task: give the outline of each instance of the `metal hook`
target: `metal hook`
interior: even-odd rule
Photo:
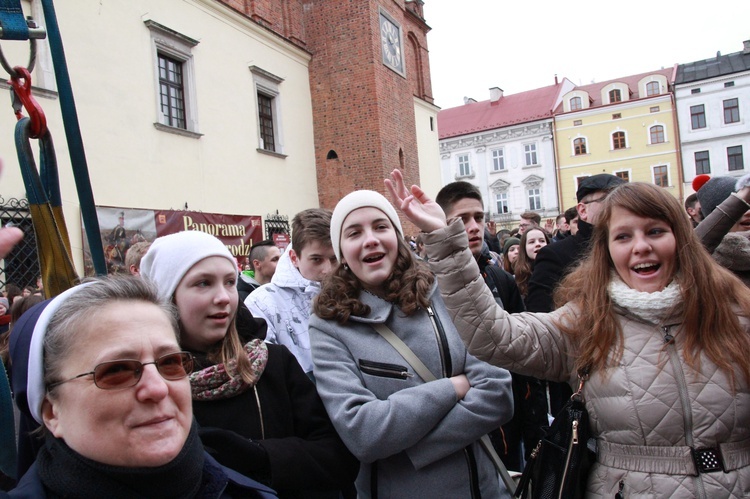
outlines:
[[[32,72],[35,65],[37,50],[37,45],[36,40],[46,38],[46,31],[43,27],[39,27],[35,21],[29,16],[26,21],[29,31],[30,52],[29,61],[26,67],[30,73]],[[2,47],[0,45],[0,64],[11,77],[17,78],[19,77],[14,68],[7,61],[2,51]],[[0,39],[2,39],[3,33],[2,27],[0,27]]]
[[[17,66],[12,70],[19,76],[12,76],[9,82],[11,86],[13,108],[17,118],[19,120],[23,117],[21,113],[21,107],[25,108],[30,118],[30,136],[33,138],[39,138],[47,131],[46,117],[41,107],[36,101],[32,95],[31,91],[32,85],[30,72],[25,68]]]

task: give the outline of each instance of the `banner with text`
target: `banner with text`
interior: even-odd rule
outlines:
[[[215,236],[223,242],[241,265],[248,256],[253,243],[262,240],[262,218],[258,216],[231,215],[188,211],[157,210],[96,206],[97,214],[108,273],[128,273],[125,263],[126,254],[130,247],[139,242],[152,242],[155,238],[165,235],[188,230],[196,230],[205,232]],[[85,275],[90,276],[95,274],[87,241],[84,231],[83,239]]]

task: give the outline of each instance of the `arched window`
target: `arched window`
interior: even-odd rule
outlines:
[[[621,102],[622,98],[620,89],[614,89],[609,92],[609,99],[610,103]]]
[[[664,127],[661,125],[655,125],[650,128],[650,144],[664,143],[665,141]]]
[[[579,110],[582,109],[582,101],[581,97],[574,97],[570,99],[570,109],[571,111],[575,110]]]
[[[329,160],[338,159],[338,156],[334,149],[328,151],[326,159]]]
[[[574,154],[577,155],[582,155],[587,153],[586,143],[586,139],[582,138],[576,138],[574,141]]]
[[[626,148],[625,132],[619,131],[612,134],[613,149],[617,150],[618,149],[622,149]]]
[[[659,82],[654,81],[646,84],[646,95],[649,96],[659,95],[660,93],[660,87]]]

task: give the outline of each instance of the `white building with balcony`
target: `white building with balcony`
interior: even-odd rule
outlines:
[[[463,106],[443,110],[438,113],[438,125],[443,185],[459,180],[465,180],[477,186],[482,194],[486,213],[501,227],[509,228],[516,225],[522,213],[529,211],[539,213],[542,218],[554,217],[559,214],[555,152],[552,129],[552,115],[562,96],[574,88],[571,81],[565,79],[553,85],[505,97],[502,90],[496,87],[490,89],[490,100],[480,102],[467,98]]]

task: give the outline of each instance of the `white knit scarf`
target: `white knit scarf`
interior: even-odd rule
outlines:
[[[609,286],[609,293],[613,302],[633,315],[647,322],[659,325],[666,319],[675,306],[682,298],[681,289],[678,283],[674,280],[662,290],[651,293],[638,291],[627,286],[616,273],[612,274]]]

